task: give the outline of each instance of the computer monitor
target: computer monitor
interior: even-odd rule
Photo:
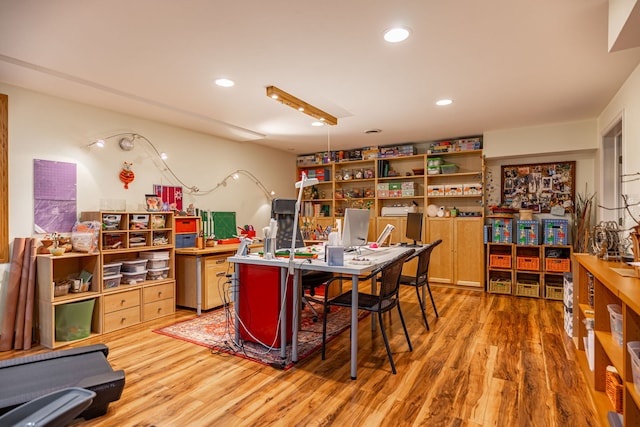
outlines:
[[[368,235],[370,211],[366,209],[345,208],[343,232],[342,235],[342,243],[345,248],[354,248],[368,244]]]
[[[422,240],[423,213],[417,212],[408,212],[407,215],[406,230],[405,234],[406,238],[413,241],[413,245],[417,245],[417,242],[421,242]]]

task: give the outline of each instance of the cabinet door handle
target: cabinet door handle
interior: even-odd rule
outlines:
[[[218,272],[217,274],[216,272],[216,277],[220,277],[225,275],[225,273],[223,272]]]
[[[217,261],[216,259],[216,264],[222,264],[226,262],[226,259],[218,259]]]

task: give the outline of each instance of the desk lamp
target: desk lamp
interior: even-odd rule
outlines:
[[[319,182],[317,178],[307,178],[306,172],[302,171],[301,180],[295,183],[295,188],[299,188],[299,193],[295,205],[294,219],[292,237],[290,254],[289,267],[289,274],[292,275],[294,271],[294,263],[296,238],[298,227],[298,219],[300,211],[301,200],[304,187],[308,187],[310,186],[317,185]]]

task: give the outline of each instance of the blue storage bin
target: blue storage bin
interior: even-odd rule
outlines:
[[[183,248],[196,247],[197,239],[197,233],[188,233],[186,234],[178,234],[174,237],[176,237],[176,241],[175,248]]]
[[[512,243],[512,232],[513,220],[510,218],[497,218],[492,220],[492,243]]]
[[[543,219],[543,227],[542,234],[543,244],[550,245],[568,245],[569,221],[566,219]]]
[[[516,224],[516,233],[514,237],[518,245],[539,245],[539,224],[537,220],[518,220]]]

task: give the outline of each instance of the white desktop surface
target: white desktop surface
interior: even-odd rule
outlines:
[[[293,307],[295,308],[292,319],[292,362],[298,362],[298,347],[298,316],[300,304],[299,278],[299,271],[307,270],[331,272],[352,276],[351,341],[351,378],[355,380],[357,376],[358,324],[358,276],[369,273],[382,264],[409,249],[402,246],[391,246],[373,250],[363,247],[359,253],[355,252],[345,253],[343,266],[330,266],[322,259],[293,259],[294,269]],[[228,262],[278,267],[288,269],[290,260],[286,258],[279,258],[267,260],[257,255],[250,254],[246,256],[234,256],[227,258]],[[349,262],[355,257],[371,260],[370,264],[357,264]],[[286,336],[282,344],[282,355],[285,356]],[[286,330],[286,325],[281,325],[281,330]],[[283,321],[287,321],[284,315]],[[286,279],[283,284],[285,287]]]

